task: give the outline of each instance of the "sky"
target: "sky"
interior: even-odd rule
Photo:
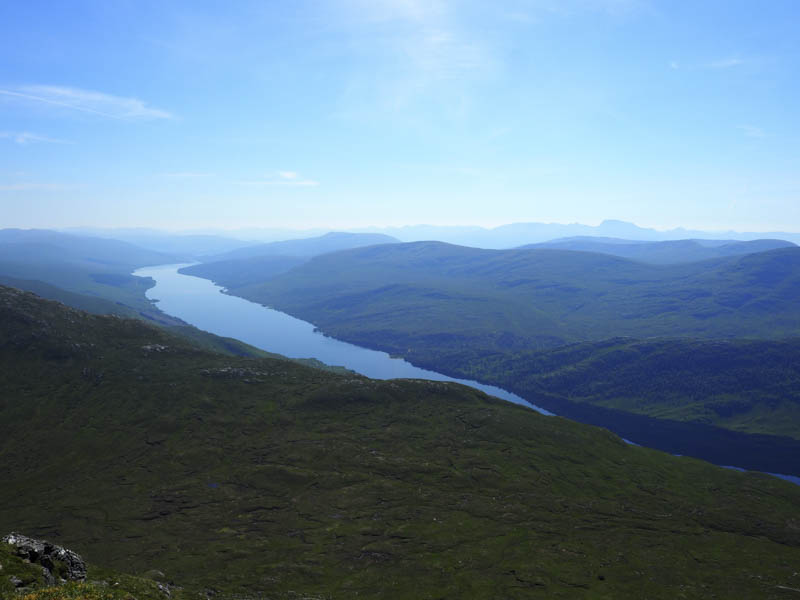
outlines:
[[[712,230],[800,231],[800,3],[795,0],[513,0],[493,2],[462,0],[167,1],[129,0],[69,1],[9,0],[0,4],[0,227],[140,226],[173,229],[271,227],[335,229],[424,223],[493,226],[514,222],[598,223],[607,217],[663,229],[679,226]]]

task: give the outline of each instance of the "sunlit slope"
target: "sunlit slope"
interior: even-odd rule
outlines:
[[[88,315],[5,287],[0,290],[0,471],[0,530],[20,530],[64,544],[98,565],[136,572],[156,568],[181,585],[225,593],[237,591],[277,598],[318,596],[335,597],[438,598],[442,597],[643,598],[705,597],[782,598],[786,587],[796,586],[800,536],[796,521],[800,488],[767,476],[726,471],[701,462],[630,446],[607,432],[539,414],[458,385],[417,381],[376,381],[327,373],[278,359],[239,359],[206,352],[142,322]]]
[[[671,266],[648,265],[602,254],[554,250],[483,250],[431,242],[373,247],[320,256],[264,283],[232,288],[233,293],[273,306],[310,321],[332,335],[425,361],[468,348],[490,351],[555,347],[570,342],[625,336],[754,337],[777,338],[800,334],[800,247],[786,248],[739,257]]]

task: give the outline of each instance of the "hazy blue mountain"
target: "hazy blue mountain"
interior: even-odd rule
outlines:
[[[355,228],[347,231],[354,233],[384,234],[403,242],[424,241],[438,241],[481,248],[506,249],[568,237],[601,237],[645,241],[660,241],[690,239],[745,241],[761,239],[779,239],[800,243],[800,233],[782,232],[751,232],[690,230],[681,228],[662,230],[641,227],[624,221],[607,220],[596,226],[580,224],[538,223],[513,223],[491,228],[476,226],[442,226],[421,224],[408,226]],[[305,239],[322,236],[327,231],[317,229],[245,228],[233,230],[205,229],[172,233],[141,229],[103,229],[77,228],[69,232],[122,239],[151,249],[194,257],[217,255],[239,247],[261,243]]]
[[[19,280],[43,282],[69,292],[85,296],[111,301],[124,307],[118,314],[127,314],[128,308],[138,315],[160,321],[167,317],[145,297],[145,291],[152,285],[150,281],[130,274],[139,267],[175,262],[177,257],[146,249],[118,240],[74,235],[48,230],[5,229],[0,231],[0,276]]]
[[[248,258],[243,258],[196,264],[191,266],[180,269],[180,273],[201,277],[228,288],[237,288],[242,286],[266,281],[308,261],[311,257],[286,256],[282,255],[268,255]]]
[[[436,240],[454,244],[493,249],[504,249],[553,240],[559,238],[582,236],[620,238],[645,241],[662,241],[692,238],[697,239],[721,239],[745,241],[768,238],[786,240],[800,244],[800,233],[712,231],[689,230],[680,228],[665,231],[648,228],[644,228],[628,222],[608,219],[596,226],[585,225],[577,223],[569,224],[547,223],[514,223],[491,228],[451,226],[432,226],[428,225],[382,228],[372,228],[359,230],[381,232],[393,236],[405,242]]]
[[[256,242],[250,240],[214,234],[201,234],[173,233],[150,229],[122,229],[72,228],[67,232],[81,235],[115,239],[131,243],[143,248],[171,255],[182,261],[193,260],[200,256],[221,253],[251,245]]]
[[[320,236],[330,232],[330,229],[322,228],[293,229],[289,228],[244,227],[242,228],[221,230],[211,228],[192,230],[188,230],[184,233],[191,234],[216,235],[230,236],[238,239],[248,241],[251,245],[255,243],[263,243],[281,241],[292,239],[305,239]]]
[[[398,243],[398,239],[382,234],[331,232],[320,236],[311,238],[286,240],[250,246],[217,255],[203,257],[203,262],[215,262],[272,255],[278,255],[300,257],[309,257],[336,251],[373,245]]]
[[[147,265],[162,264],[174,260],[174,256],[140,247],[130,243],[114,239],[73,235],[51,230],[27,229],[1,229],[0,234],[0,260],[42,263],[50,260],[57,261],[67,261],[110,266],[138,267]]]
[[[749,241],[721,240],[699,240],[695,239],[652,242],[603,237],[597,238],[578,236],[580,237],[565,238],[521,246],[520,249],[545,248],[603,253],[655,264],[667,264],[700,261],[709,259],[756,253],[774,249],[795,246],[792,242],[765,239]]]

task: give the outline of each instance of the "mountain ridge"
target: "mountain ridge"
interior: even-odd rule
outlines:
[[[576,237],[558,239],[540,243],[523,245],[520,249],[548,248],[609,254],[651,264],[672,264],[692,262],[756,253],[786,247],[793,247],[797,245],[783,240],[758,239],[749,241],[689,239],[651,242],[640,240],[628,240],[616,238],[605,238]]]
[[[278,241],[235,249],[221,254],[201,257],[202,262],[214,262],[253,258],[267,256],[312,257],[321,254],[358,247],[400,242],[395,238],[382,234],[339,232],[330,232],[317,237],[294,239]]]

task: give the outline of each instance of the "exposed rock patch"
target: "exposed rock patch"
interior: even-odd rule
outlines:
[[[14,532],[2,538],[2,542],[9,544],[15,547],[17,555],[30,562],[41,566],[48,583],[54,583],[59,579],[74,581],[85,581],[87,573],[86,564],[77,553],[46,541],[35,539]]]

